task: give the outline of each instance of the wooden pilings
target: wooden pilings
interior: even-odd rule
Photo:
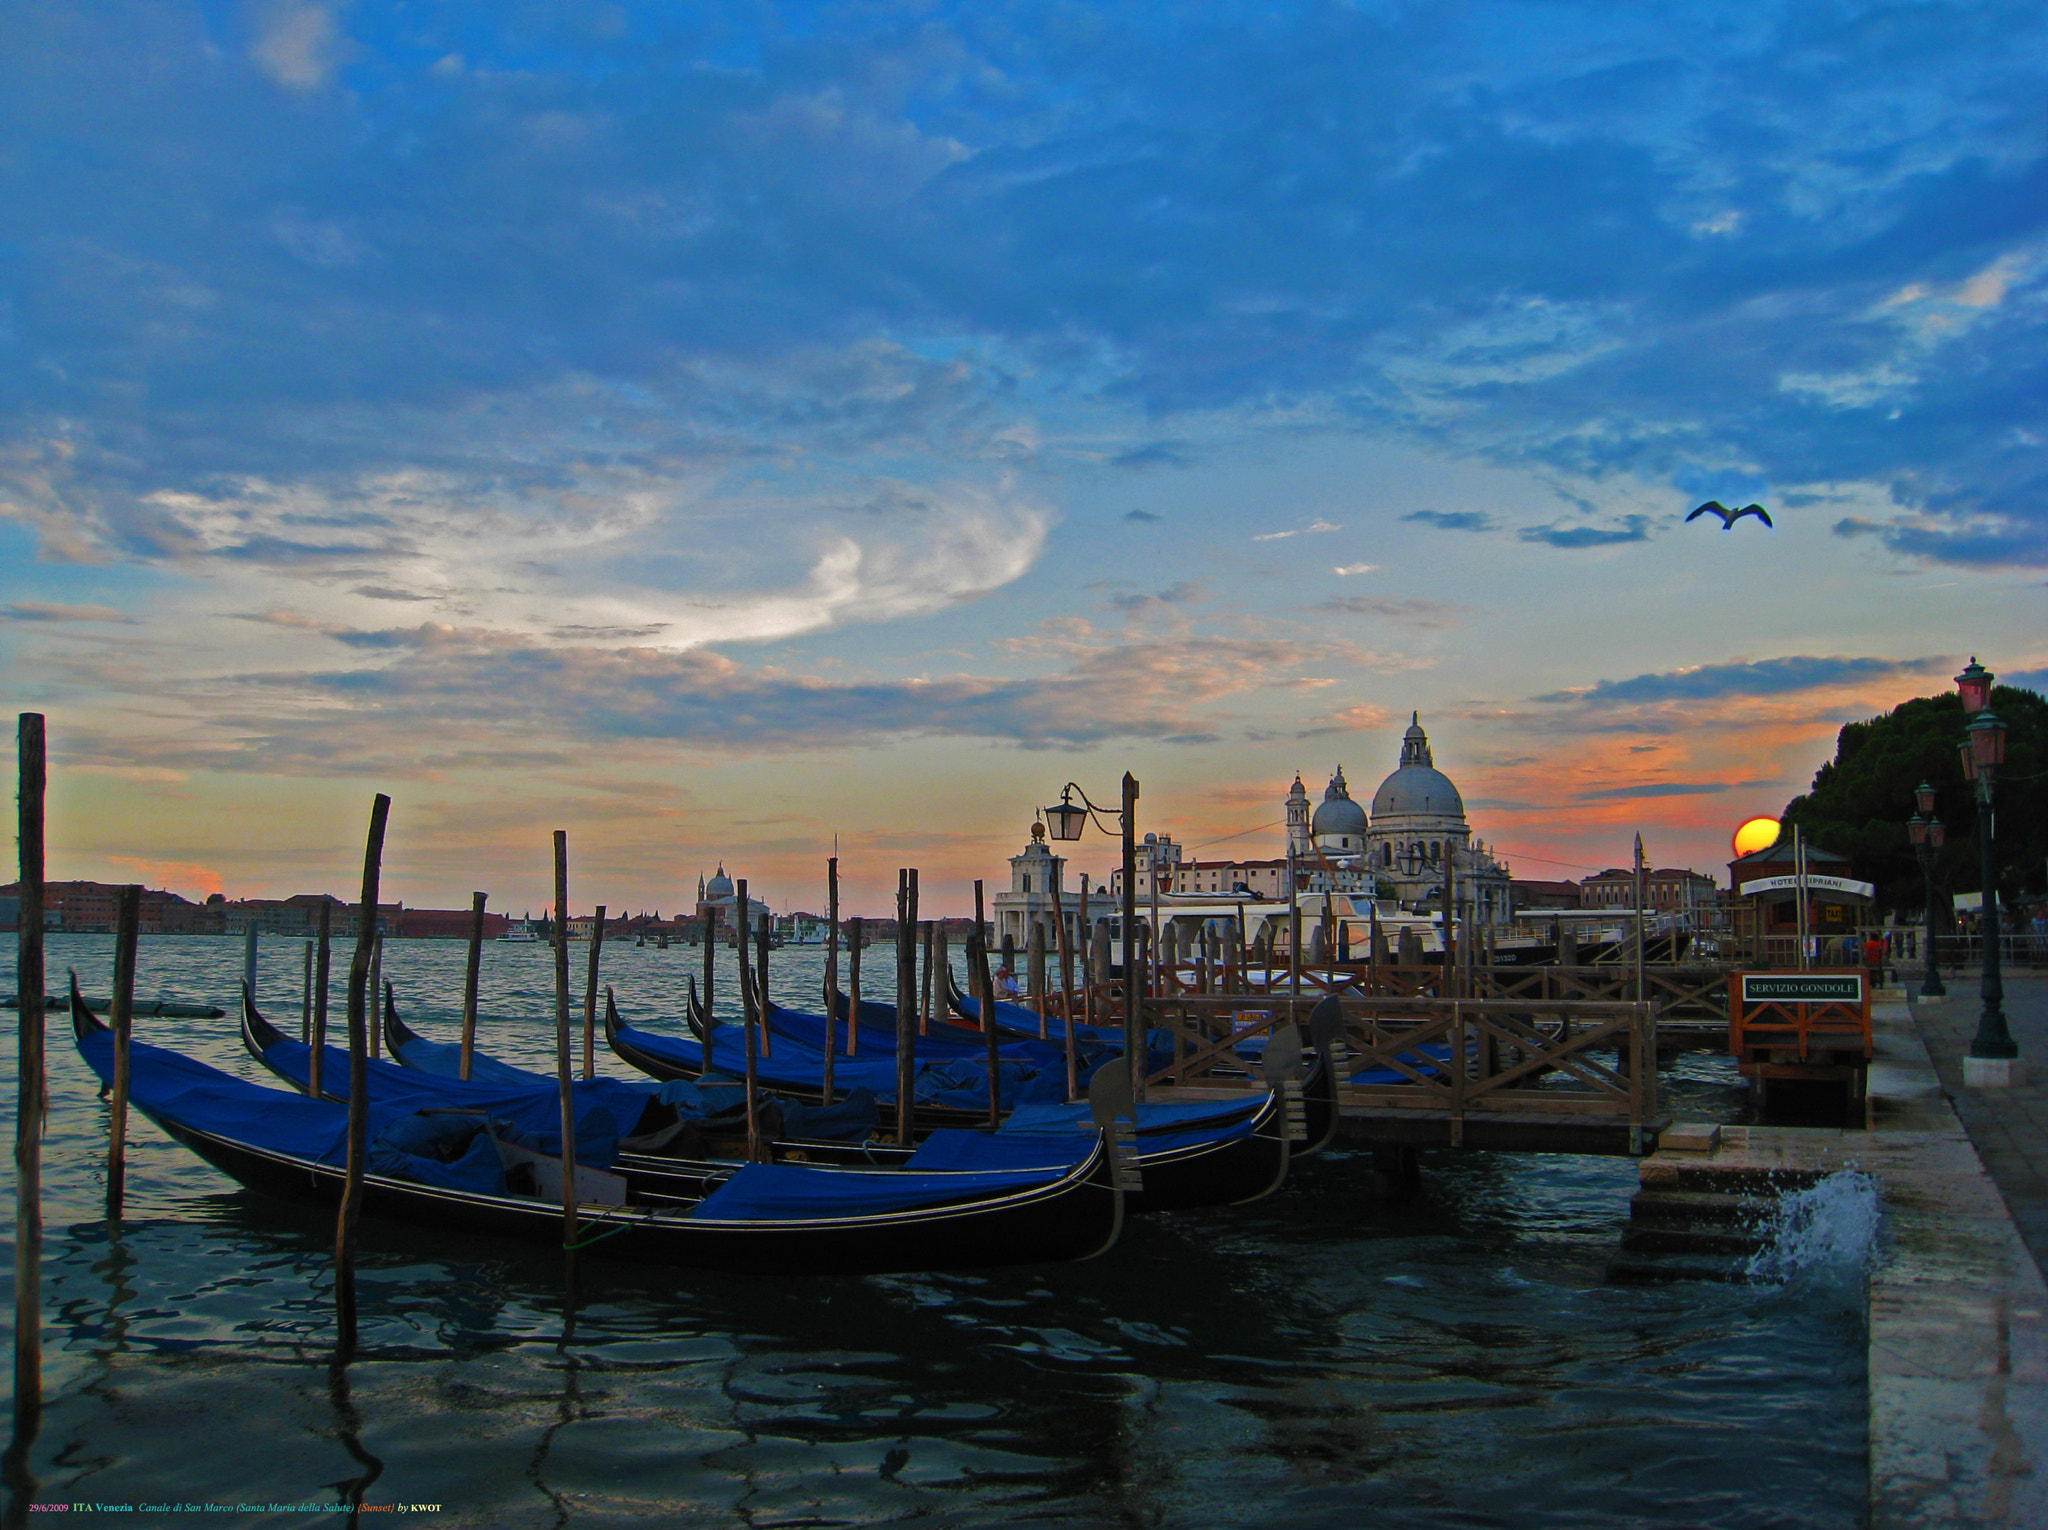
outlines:
[[[1073,988],[1072,942],[1062,906],[1058,877],[1054,874],[1050,887],[1058,945],[1061,1003],[1064,1032],[1067,1097],[1070,1102],[1077,1096],[1077,1066]]]
[[[705,1043],[708,1051],[711,1030],[715,1029],[714,994],[716,932],[720,913],[715,905],[704,910],[702,975],[703,983],[703,1002],[706,1030]]]
[[[471,1079],[477,1014],[482,940],[487,893],[474,890],[467,946],[459,1066],[459,1077],[465,1081]]]
[[[329,1001],[332,911],[334,904],[330,897],[322,897],[317,928],[315,985],[307,1096],[318,1099],[322,1092],[322,1068],[326,1043]]]
[[[749,950],[750,928],[746,913],[748,880],[736,879],[735,924],[736,958],[740,987],[744,1056],[745,1111],[748,1161],[758,1161],[762,1158],[757,1105],[758,1053],[757,1009],[749,975]]]
[[[118,1223],[122,1214],[125,1183],[125,1139],[128,1111],[136,953],[139,929],[141,885],[127,885],[117,893],[115,959],[109,1021],[113,1035],[113,1062],[106,1203],[108,1221]]]
[[[583,1023],[583,1078],[595,1078],[594,1045],[601,950],[603,942],[606,905],[596,905],[595,914],[588,958]]]
[[[557,1077],[561,1125],[561,1189],[563,1209],[563,1243],[566,1251],[576,1243],[577,1215],[575,1161],[575,1122],[569,1000],[567,841],[566,831],[558,830],[553,834],[555,907],[554,932],[555,1003]]]
[[[914,1106],[915,1032],[911,1012],[916,999],[916,954],[915,937],[918,903],[918,872],[912,868],[900,869],[897,902],[896,1063],[897,1141],[906,1147],[911,1143]]]
[[[987,960],[986,927],[984,921],[984,887],[981,878],[973,883],[975,910],[974,928],[968,939],[966,954],[969,976],[981,1014],[982,1027],[985,1039],[990,1125],[992,1129],[1001,1125],[999,1047],[992,989]]]
[[[18,850],[19,854],[17,1104],[14,1152],[16,1172],[13,1442],[9,1455],[17,1456],[38,1433],[42,1409],[40,1309],[42,1240],[40,1150],[45,1112],[44,1041],[45,978],[44,961],[44,806],[46,786],[45,717],[40,713],[22,713],[18,723]]]
[[[352,1353],[356,1342],[357,1314],[354,1260],[356,1236],[362,1197],[367,1119],[366,1025],[372,953],[375,944],[381,857],[390,805],[389,797],[379,792],[374,798],[365,852],[356,946],[348,979],[349,1087],[343,1192],[337,1218],[335,1254],[335,1290],[337,1314],[337,1354],[344,1359]]]
[[[761,1055],[773,1057],[773,1043],[768,1024],[769,988],[769,956],[772,934],[772,920],[765,908],[759,917],[756,929],[758,939],[755,952],[756,972],[754,987]]]
[[[825,1023],[825,1051],[822,1080],[823,1103],[829,1107],[834,1101],[834,1068],[836,1049],[839,931],[838,857],[832,856],[827,861],[828,927],[826,964],[822,988]],[[857,1022],[857,1016],[849,1014],[849,1028]]]
[[[847,1056],[858,1056],[859,1018],[862,990],[862,955],[865,942],[863,917],[855,916],[848,921],[849,951],[848,999],[848,1031]]]
[[[1026,984],[1029,1005],[1037,1015],[1040,1040],[1045,1040],[1048,1036],[1046,981],[1046,945],[1044,924],[1034,917],[1030,927],[1026,956]]]

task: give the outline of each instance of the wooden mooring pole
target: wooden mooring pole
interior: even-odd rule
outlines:
[[[125,1138],[129,1096],[136,951],[138,941],[141,885],[123,886],[117,894],[115,960],[109,1017],[113,1042],[113,1071],[109,1133],[109,1151],[105,1211],[109,1222],[118,1223],[122,1216],[125,1182]]]
[[[18,799],[19,898],[17,983],[18,1031],[17,1113],[14,1152],[17,1177],[14,1262],[15,1301],[14,1372],[11,1465],[19,1469],[19,1457],[38,1432],[42,1410],[40,1304],[42,1237],[40,1154],[45,1108],[44,1045],[44,803],[46,787],[45,717],[25,712],[18,719],[19,794]]]
[[[988,967],[986,927],[984,921],[984,884],[977,878],[974,883],[975,922],[967,947],[968,974],[981,1012],[982,1027],[985,1038],[990,1127],[994,1129],[1001,1125],[1000,1090],[1000,1068],[992,986]]]
[[[836,1041],[839,939],[838,857],[832,856],[827,861],[828,925],[827,951],[822,994],[826,1027],[822,1083],[824,1104],[829,1107],[833,1102]],[[856,1017],[849,1015],[849,1026],[855,1023]]]
[[[900,869],[897,902],[896,1063],[897,1141],[907,1147],[912,1139],[914,1103],[915,1031],[911,1015],[915,997],[915,933],[918,898],[918,872],[913,868]]]
[[[755,993],[760,1049],[763,1056],[773,1057],[773,1043],[768,1024],[770,947],[772,935],[772,920],[765,907],[758,918],[757,931]]]
[[[583,1022],[583,1078],[594,1078],[594,1040],[601,951],[603,942],[606,905],[596,905],[588,960]]]
[[[317,926],[315,986],[307,1094],[308,1098],[320,1098],[322,1091],[322,1067],[326,1043],[330,985],[332,897],[323,897]]]
[[[744,1054],[745,1112],[748,1162],[759,1161],[762,1157],[757,1104],[758,1056],[757,1007],[750,977],[749,951],[750,925],[746,912],[748,880],[736,879],[735,927],[737,968],[740,990]]]
[[[862,989],[861,977],[862,955],[864,944],[864,919],[860,916],[853,916],[848,922],[848,1031],[847,1056],[857,1055],[859,1019]]]
[[[354,1352],[357,1335],[357,1306],[354,1263],[356,1236],[362,1198],[367,1119],[366,1024],[372,953],[375,944],[381,858],[390,804],[389,796],[379,793],[374,797],[365,853],[356,947],[351,964],[348,983],[349,1087],[343,1192],[338,1213],[335,1250],[335,1290],[337,1317],[337,1355],[344,1360]]]
[[[487,893],[474,890],[466,957],[459,1076],[463,1080],[470,1080],[472,1071],[480,973],[480,958]]]
[[[1064,1032],[1067,1097],[1071,1102],[1077,1095],[1077,1062],[1074,1026],[1072,942],[1063,910],[1058,876],[1056,871],[1051,879],[1050,890],[1057,933],[1061,1004]]]
[[[703,950],[702,969],[706,1056],[708,1059],[711,1034],[717,1025],[714,1009],[714,989],[716,934],[720,911],[714,906],[706,908],[703,915]]]
[[[568,899],[566,831],[558,830],[553,833],[555,911],[554,932],[555,1000],[557,1076],[561,1124],[561,1181],[564,1250],[571,1250],[576,1242],[577,1214],[575,1162],[575,1124],[569,1004],[570,983],[567,936]]]

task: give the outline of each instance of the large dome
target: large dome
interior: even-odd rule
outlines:
[[[1400,767],[1383,781],[1373,797],[1372,815],[1375,820],[1405,816],[1441,816],[1463,818],[1464,810],[1460,795],[1451,781],[1434,767],[1425,731],[1420,727],[1418,714],[1413,716],[1404,736]]]
[[[733,881],[726,873],[721,863],[714,875],[706,885],[705,894],[707,901],[731,899],[735,894],[735,887]]]
[[[1464,808],[1458,791],[1448,778],[1431,766],[1403,766],[1385,779],[1376,792],[1372,804],[1372,817],[1383,821],[1391,816],[1420,815],[1463,817]]]
[[[1326,790],[1324,801],[1314,811],[1311,826],[1312,833],[1319,840],[1327,836],[1354,836],[1362,839],[1367,831],[1367,816],[1365,810],[1350,797],[1341,765]]]

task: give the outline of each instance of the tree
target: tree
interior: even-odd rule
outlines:
[[[1947,844],[1935,863],[1937,912],[1953,891],[1979,890],[1981,861],[1973,785],[1965,777],[1958,752],[1966,721],[1959,696],[1950,693],[1907,701],[1884,716],[1847,725],[1840,731],[1835,758],[1819,769],[1809,792],[1790,801],[1781,817],[1786,829],[1797,824],[1812,843],[1850,857],[1855,877],[1875,884],[1880,909],[1913,912],[1924,906],[1924,883],[1905,825],[1915,811],[1914,791],[1923,780],[1936,787],[1936,812],[1947,828]],[[1996,840],[2000,894],[2009,903],[2044,886],[2044,858],[2048,858],[2048,809],[2042,780],[2048,768],[2048,700],[2030,690],[1998,685],[1991,694],[1991,708],[2009,728],[2006,763],[1998,774]]]

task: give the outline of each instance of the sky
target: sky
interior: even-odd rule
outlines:
[[[1721,868],[1734,827],[1802,792],[1843,724],[1942,689],[1972,654],[2013,684],[2048,682],[2048,13],[2037,4],[885,4],[212,3],[13,0],[0,19],[0,676],[51,732],[50,874],[255,897],[352,886],[373,793],[393,797],[384,888],[412,905],[538,908],[550,897],[550,830],[569,831],[573,906],[675,911],[719,862],[782,908],[818,908],[836,842],[851,912],[887,913],[898,866],[920,867],[925,912],[964,913],[1069,780],[1103,802],[1134,772],[1140,825],[1212,856],[1273,856],[1293,773],[1318,797],[1337,766],[1367,798],[1417,711],[1480,836],[1526,878],[1576,877],[1629,858]],[[1684,519],[1704,500],[1768,506],[1774,525]],[[1071,868],[1106,876],[1115,842],[1090,832]]]

